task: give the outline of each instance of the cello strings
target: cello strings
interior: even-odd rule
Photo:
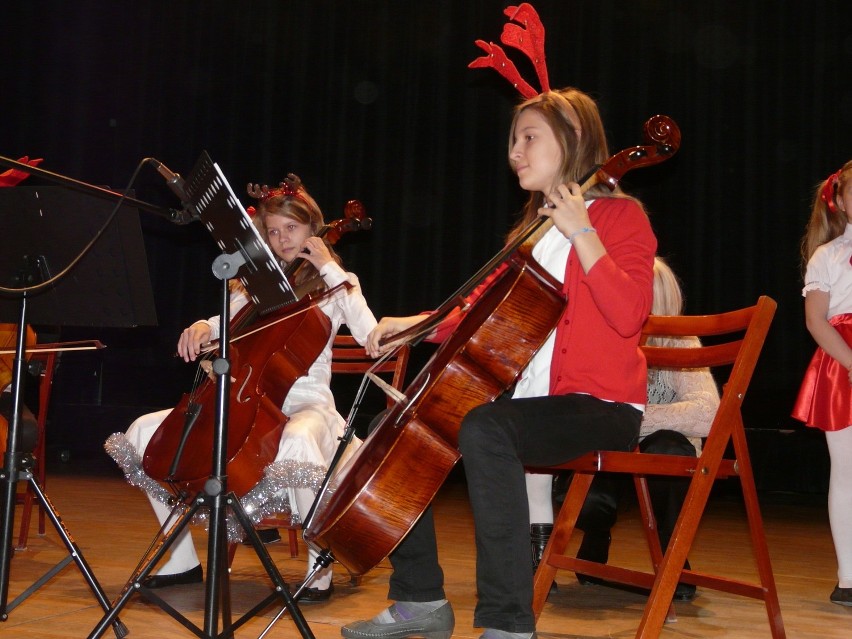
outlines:
[[[401,400],[396,397],[398,395],[405,399],[405,396],[388,384],[374,373],[380,366],[394,355],[405,344],[401,341],[396,347],[388,351],[377,359],[370,368],[363,376],[351,408],[346,420],[346,428],[350,429],[359,409],[371,380],[384,392],[391,395],[398,404]],[[391,394],[385,387],[392,389],[395,393]]]

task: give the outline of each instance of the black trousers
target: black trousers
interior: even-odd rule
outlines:
[[[630,450],[638,438],[642,413],[628,404],[605,402],[587,395],[571,395],[522,399],[504,399],[473,409],[462,422],[459,440],[475,524],[478,600],[474,620],[476,626],[514,632],[533,632],[535,627],[532,605],[532,569],[529,557],[529,515],[523,467],[563,463],[593,450]],[[443,575],[438,560],[432,513],[428,510],[390,557],[394,571],[390,580],[389,598],[398,601],[427,601],[444,598]]]

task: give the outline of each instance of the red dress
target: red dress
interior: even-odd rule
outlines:
[[[806,370],[800,390],[791,415],[809,426],[826,431],[842,430],[852,424],[852,386],[849,379],[849,371],[821,348],[817,349]],[[852,314],[839,314],[828,321],[848,344],[852,344]]]

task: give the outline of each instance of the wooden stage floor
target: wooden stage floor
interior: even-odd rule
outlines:
[[[829,603],[828,596],[835,583],[835,564],[824,499],[763,496],[763,513],[788,638],[846,638],[852,636],[852,610]],[[116,597],[156,530],[146,499],[115,473],[80,474],[51,474],[44,488],[109,599]],[[642,595],[599,586],[580,586],[570,572],[558,574],[559,589],[546,606],[539,622],[539,637],[556,639],[633,637],[645,602]],[[0,623],[0,636],[17,638],[86,638],[104,615],[77,567],[73,563],[11,611],[7,620]],[[436,498],[436,518],[447,591],[456,611],[456,637],[478,637],[482,631],[471,626],[475,600],[473,528],[463,481],[454,473],[455,481],[450,481]],[[762,602],[702,589],[693,603],[677,605],[678,621],[665,626],[662,638],[761,638],[770,636]],[[714,564],[720,573],[750,577],[754,574],[742,509],[737,498],[715,495],[690,560],[694,566]],[[346,571],[339,566],[335,574],[335,594],[328,603],[300,606],[311,631],[319,639],[338,638],[342,624],[374,615],[385,605],[389,567],[386,561],[366,575],[359,586],[350,585]],[[16,553],[11,564],[8,600],[12,601],[67,554],[49,522],[46,536],[31,535],[28,549]],[[194,636],[158,608],[135,595],[120,614],[133,639]],[[238,549],[230,581],[233,610],[238,614],[258,602],[268,590],[268,579],[251,548]],[[626,564],[646,566],[635,506],[627,506],[614,533],[612,557]],[[200,584],[162,590],[166,599],[196,623],[203,626],[204,590]],[[300,558],[291,559],[286,542],[268,547],[286,581],[297,582],[304,572],[305,547],[300,548]],[[268,609],[238,630],[237,637],[258,637],[278,609]],[[299,637],[299,632],[290,618],[284,615],[267,637]],[[195,540],[203,560],[207,537],[202,529],[195,529]],[[115,637],[110,630],[102,636]]]

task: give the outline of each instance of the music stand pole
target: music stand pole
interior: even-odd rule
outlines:
[[[6,447],[0,479],[2,486],[2,526],[0,530],[0,621],[6,621],[10,611],[73,560],[103,609],[109,611],[110,603],[79,548],[45,494],[31,470],[24,468],[24,460],[28,455],[19,450],[19,432],[23,402],[23,367],[25,359],[25,345],[27,302],[27,296],[25,292],[21,297],[13,367],[12,390],[12,411],[10,416]],[[26,479],[68,551],[69,555],[14,601],[9,605],[8,601],[9,575],[11,557],[14,516],[18,481]],[[128,629],[116,617],[112,624],[116,636],[120,639],[128,635]]]
[[[214,264],[214,273],[221,277],[222,285],[220,319],[220,356],[213,362],[213,371],[217,375],[215,429],[211,477],[206,482],[204,491],[210,498],[210,521],[208,537],[207,574],[205,600],[205,612],[204,629],[206,637],[216,637],[220,604],[224,604],[223,617],[226,624],[230,625],[230,596],[227,569],[227,537],[226,522],[227,508],[225,501],[227,490],[226,464],[227,460],[227,431],[229,411],[229,397],[231,381],[230,350],[230,301],[229,282],[241,264],[236,264],[221,255]],[[217,265],[221,266],[221,273],[217,272]]]

